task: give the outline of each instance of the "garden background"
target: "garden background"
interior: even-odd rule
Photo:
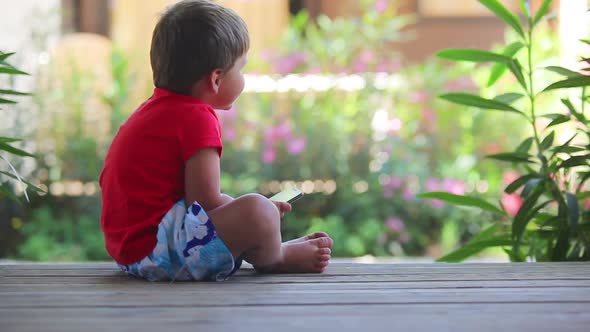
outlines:
[[[281,225],[286,240],[314,230],[326,230],[335,240],[333,256],[397,257],[418,256],[436,258],[462,245],[485,228],[501,221],[493,213],[450,205],[439,200],[418,198],[420,192],[441,191],[481,198],[501,206],[509,217],[516,215],[524,200],[518,193],[504,193],[505,187],[521,175],[514,165],[484,158],[490,154],[513,149],[531,133],[525,122],[508,114],[460,106],[438,98],[440,94],[456,91],[492,96],[518,85],[517,80],[505,74],[495,86],[485,87],[493,64],[452,63],[433,56],[445,47],[486,47],[500,53],[517,36],[475,0],[445,2],[445,7],[436,1],[227,0],[222,3],[235,9],[246,19],[252,34],[246,89],[232,110],[221,112],[225,148],[222,163],[222,190],[233,196],[255,191],[269,196],[286,186],[296,185],[306,193]],[[32,92],[33,96],[16,96],[17,103],[0,109],[0,135],[25,139],[19,147],[34,154],[37,158],[7,158],[21,176],[43,191],[27,190],[31,201],[26,201],[20,183],[0,173],[0,184],[16,193],[17,199],[0,195],[0,258],[71,261],[108,260],[99,226],[100,201],[97,181],[108,145],[120,124],[152,91],[148,57],[149,38],[158,14],[172,1],[153,0],[145,1],[21,1],[17,4],[2,0],[0,51],[16,53],[10,63],[32,75],[2,80],[15,89]],[[553,62],[577,71],[579,56],[589,51],[578,39],[588,38],[588,1],[566,0],[552,2],[550,18],[539,23],[534,46],[538,66]],[[549,98],[540,100],[540,108],[553,113],[565,107]],[[572,135],[569,128],[559,130],[556,140],[563,143]],[[539,76],[539,86],[549,85],[555,76]],[[511,10],[520,11],[519,1],[502,1]],[[504,257],[502,249],[483,252],[483,256]],[[589,199],[581,199],[583,212],[589,210]],[[537,10],[543,1],[531,1],[530,6]]]

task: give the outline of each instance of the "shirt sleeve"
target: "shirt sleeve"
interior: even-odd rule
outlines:
[[[218,148],[218,152],[220,156],[223,148],[220,123],[214,110],[203,107],[195,107],[195,109],[189,111],[184,118],[179,130],[179,138],[181,146],[182,157],[185,162],[193,155],[202,148],[211,147]]]

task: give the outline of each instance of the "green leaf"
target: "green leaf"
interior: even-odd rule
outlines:
[[[520,177],[511,183],[505,188],[504,192],[508,193],[512,193],[516,191],[519,188],[524,185],[530,180],[539,178],[540,177],[536,174],[527,174]]]
[[[445,49],[436,53],[437,56],[444,59],[459,61],[480,62],[497,62],[504,63],[508,64],[512,59],[503,55],[487,51],[476,49]]]
[[[567,206],[568,208],[568,219],[571,226],[575,229],[577,228],[579,221],[580,214],[579,209],[579,205],[577,197],[572,193],[568,191],[565,192]]]
[[[498,79],[502,76],[506,69],[506,63],[496,63],[493,67],[490,74],[487,84],[488,87],[492,86]],[[512,58],[518,51],[524,47],[524,44],[520,42],[514,42],[507,46],[503,53],[504,56]]]
[[[561,227],[559,230],[558,237],[551,256],[551,261],[561,261],[565,260],[567,252],[569,248],[570,233],[569,229],[565,227]]]
[[[580,73],[573,71],[563,67],[557,66],[548,66],[550,67],[546,67],[545,69],[559,74],[568,77],[577,77],[582,76]]]
[[[516,148],[515,152],[525,154],[527,154],[531,147],[533,142],[533,137],[529,137],[521,142],[519,146]]]
[[[472,256],[483,250],[487,248],[503,246],[509,246],[513,242],[504,235],[500,235],[489,239],[475,242],[470,242],[465,245],[461,248],[442,257],[436,260],[439,262],[460,262],[471,256]]]
[[[483,98],[479,96],[471,94],[463,93],[450,93],[439,96],[441,98],[451,102],[464,105],[477,107],[487,109],[499,110],[513,112],[518,113],[524,116],[524,113],[507,104],[497,101]]]
[[[590,197],[590,191],[579,192],[584,187],[584,183],[589,179],[590,179],[590,172],[580,172],[579,175],[580,177],[577,190],[578,191],[577,195],[579,199],[584,199]],[[590,214],[590,209],[589,212]]]
[[[519,61],[515,59],[508,63],[508,67],[513,74],[514,74],[518,81],[521,86],[526,90],[527,86],[524,76],[522,72],[522,66],[521,66]]]
[[[567,153],[569,154],[578,152],[586,150],[586,149],[582,147],[574,146],[563,145],[561,146],[557,146],[551,149],[551,151],[554,155],[558,153]]]
[[[580,156],[573,156],[566,160],[561,163],[558,167],[558,169],[563,168],[569,168],[579,166],[587,166],[590,159],[590,155],[584,155]]]
[[[517,213],[514,218],[512,225],[512,237],[515,242],[515,246],[517,247],[521,240],[523,233],[526,228],[526,226],[538,209],[533,209],[533,208],[544,191],[544,185],[540,184],[541,185],[536,186],[532,193],[526,197],[522,205]]]
[[[590,191],[583,191],[585,192],[580,192],[576,194],[576,196],[579,200],[583,200],[589,198],[590,198]],[[590,176],[590,173],[589,174]]]
[[[514,29],[521,37],[525,37],[524,31],[517,17],[503,6],[503,5],[496,0],[479,0],[480,4],[481,3],[493,12],[500,18]]]
[[[586,44],[590,45],[590,40],[588,39],[580,39],[580,41]]]
[[[529,196],[529,195],[533,189],[537,188],[537,185],[543,181],[541,178],[536,178],[538,179],[532,179],[528,181],[527,182],[520,195],[522,196],[520,197],[525,197]]]
[[[517,100],[525,96],[523,94],[515,93],[504,93],[506,94],[499,95],[493,98],[494,101],[496,101],[507,104],[511,104]]]
[[[505,212],[492,204],[484,200],[475,197],[458,195],[453,194],[445,192],[428,192],[417,195],[421,198],[429,198],[438,199],[450,203],[457,205],[475,207],[485,210],[505,215]]]
[[[11,67],[0,67],[0,73],[4,73],[16,75],[30,75],[27,73]]]
[[[564,123],[570,120],[570,116],[563,114],[555,113],[551,113],[553,114],[547,114],[542,116],[542,117],[552,119],[552,121],[548,124],[546,128],[547,128],[560,124]]]
[[[35,157],[35,156],[23,150],[14,147],[4,142],[0,142],[0,151],[5,151],[12,154],[25,157]]]
[[[530,15],[528,5],[527,3],[526,5],[524,0],[519,0],[519,2],[522,12],[525,17],[529,17]]]
[[[486,158],[494,159],[503,161],[516,162],[525,162],[530,163],[533,161],[529,158],[533,157],[531,155],[527,153],[515,152],[503,152],[505,153],[500,153],[488,155],[487,154]]]
[[[541,149],[545,150],[549,148],[553,143],[555,137],[555,133],[554,131],[550,131],[552,132],[544,138],[540,145]]]
[[[0,98],[0,104],[16,104],[16,101],[6,99],[2,98]]]
[[[25,180],[21,177],[20,180],[27,185],[27,189],[32,189],[37,192],[45,193],[46,191],[40,188]],[[0,170],[0,174],[2,174],[12,178],[16,180],[18,180],[18,178],[14,175],[7,172],[1,171]]]
[[[587,122],[585,117],[582,113],[577,111],[569,99],[570,98],[562,98],[561,101],[568,109],[573,116],[579,121],[583,123]]]
[[[533,221],[538,225],[542,227],[546,227],[553,226],[553,219],[558,218],[551,214],[542,212],[538,212]]]
[[[0,199],[2,196],[6,196],[9,198],[13,201],[18,202],[16,203],[22,204],[19,199],[12,191],[8,186],[2,183],[0,183]]]
[[[573,77],[560,81],[554,83],[546,87],[542,92],[543,92],[556,89],[581,87],[590,85],[590,76],[580,76],[578,77]]]
[[[0,54],[0,61],[4,61],[11,56],[15,54],[15,52],[10,52],[12,53],[4,53]]]
[[[1,137],[0,135],[0,142],[9,143],[13,142],[17,142],[22,141],[22,139],[10,137]]]
[[[6,90],[0,89],[0,94],[16,95],[20,95],[24,96],[31,95],[31,93],[22,92],[11,90]]]
[[[542,4],[540,8],[536,14],[533,20],[533,24],[531,25],[535,26],[545,15],[550,7],[552,0],[545,0]]]

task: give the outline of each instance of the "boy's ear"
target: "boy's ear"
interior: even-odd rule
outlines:
[[[211,72],[209,76],[209,80],[208,84],[211,89],[212,89],[214,93],[218,93],[221,82],[223,71],[222,69],[215,69],[215,70]]]

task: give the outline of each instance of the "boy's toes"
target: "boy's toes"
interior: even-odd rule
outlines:
[[[331,258],[331,256],[329,255],[322,255],[318,257],[318,260],[321,262],[329,261]]]
[[[308,240],[319,248],[331,248],[333,244],[333,240],[331,238],[327,237],[320,237],[322,238],[318,238],[310,240]]]
[[[315,263],[315,267],[319,269],[323,269],[322,270],[329,265],[329,261],[320,261]]]
[[[315,232],[310,234],[306,237],[309,239],[315,239],[325,237],[329,237],[329,235],[325,232]]]
[[[330,255],[331,253],[331,249],[329,248],[318,248],[317,251],[318,254],[323,255]]]

